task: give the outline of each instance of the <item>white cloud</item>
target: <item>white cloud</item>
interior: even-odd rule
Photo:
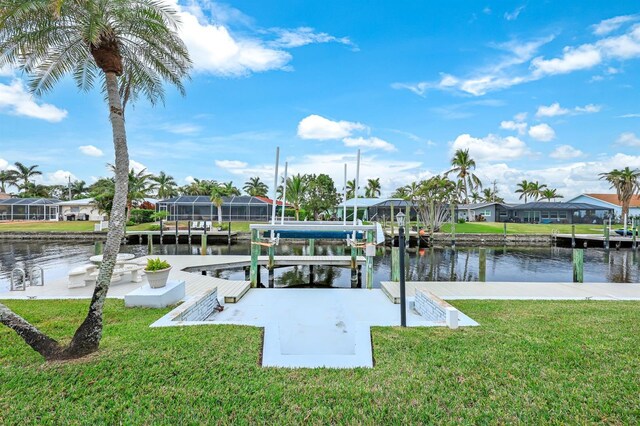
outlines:
[[[539,106],[535,116],[540,117],[553,117],[567,114],[571,111],[565,108],[561,108],[557,101],[549,106]]]
[[[79,179],[69,171],[62,170],[58,170],[52,173],[47,173],[43,183],[50,185],[67,185],[70,177],[72,182],[73,182]]]
[[[638,15],[623,15],[603,20],[599,23],[592,26],[593,33],[597,35],[605,35],[618,29],[624,24],[633,21],[638,20]]]
[[[628,113],[630,114],[625,114],[618,117],[620,118],[640,118],[640,113]]]
[[[552,141],[555,137],[555,132],[547,123],[543,123],[538,125],[532,126],[529,129],[529,136],[537,140],[545,142]]]
[[[7,169],[9,165],[8,161],[2,158],[0,158],[0,170],[5,170]]]
[[[523,112],[519,113],[514,116],[514,120],[517,122],[524,122],[526,119],[528,115],[528,113],[526,112]]]
[[[345,146],[350,147],[355,147],[367,149],[380,149],[386,151],[397,151],[396,147],[392,144],[386,141],[376,137],[370,137],[366,138],[360,137],[355,138],[344,138],[343,141]]]
[[[191,184],[191,183],[195,182],[195,178],[192,176],[186,176],[184,180],[187,184]]]
[[[248,163],[242,161],[232,160],[215,160],[215,162],[216,166],[225,169],[242,169],[247,167]]]
[[[314,32],[314,28],[304,27],[300,27],[295,29],[276,29],[272,30],[279,36],[276,40],[269,44],[273,46],[283,48],[292,48],[299,47],[314,43],[325,43],[334,42],[355,47],[354,45],[348,37],[341,37],[339,38],[323,32]]]
[[[572,159],[584,156],[584,153],[580,150],[573,147],[569,145],[559,145],[548,155],[552,158],[562,160]]]
[[[5,110],[10,114],[40,119],[51,122],[58,122],[64,119],[68,114],[66,110],[62,110],[51,104],[37,102],[34,98],[24,87],[23,83],[19,80],[15,79],[8,85],[0,83],[0,111]]]
[[[508,160],[516,160],[530,153],[529,149],[525,143],[517,137],[511,136],[503,138],[491,134],[483,138],[477,138],[467,134],[460,134],[451,145],[451,151],[453,152],[459,149],[469,149],[470,155],[478,161],[483,161],[492,162]]]
[[[138,173],[146,169],[148,172],[148,167],[143,164],[139,162],[132,159],[130,159],[129,162],[129,168],[134,170],[134,172]]]
[[[616,142],[617,146],[618,145],[633,147],[640,147],[640,137],[638,137],[635,133],[631,132],[623,132],[618,138]]]
[[[194,124],[186,123],[181,123],[177,124],[167,124],[160,127],[164,130],[174,134],[185,135],[194,135],[199,133],[202,129],[202,127]]]
[[[578,106],[572,109],[562,108],[558,102],[556,102],[548,106],[539,106],[536,115],[538,117],[552,117],[566,115],[571,114],[575,115],[576,114],[596,113],[601,110],[601,106],[592,104],[589,104],[582,107]]]
[[[342,139],[351,136],[354,131],[360,131],[368,129],[361,123],[345,121],[334,121],[315,114],[306,117],[299,122],[297,132],[298,137],[305,139],[327,140],[336,139]]]
[[[103,151],[100,149],[92,145],[85,145],[83,146],[79,146],[79,150],[84,154],[88,156],[96,157],[100,157],[104,155]]]
[[[502,121],[500,124],[500,128],[508,130],[517,131],[519,135],[524,135],[526,132],[527,127],[527,123],[525,122],[507,121]]]
[[[521,12],[525,9],[526,5],[521,5],[511,12],[505,12],[504,17],[505,19],[509,21],[516,20]]]
[[[564,48],[562,57],[545,60],[543,57],[533,58],[532,65],[534,69],[534,74],[542,75],[546,74],[550,75],[568,73],[578,70],[587,69],[592,67],[601,63],[602,59],[601,53],[597,46],[590,44],[585,44],[577,47],[570,47],[568,46]]]

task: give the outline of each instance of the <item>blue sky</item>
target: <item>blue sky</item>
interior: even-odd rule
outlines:
[[[516,183],[523,179],[542,181],[569,198],[583,192],[607,191],[607,187],[596,174],[625,166],[640,167],[640,114],[638,78],[640,71],[640,8],[635,1],[600,2],[568,1],[491,2],[471,1],[361,1],[189,2],[165,0],[177,6],[182,20],[181,32],[195,64],[184,99],[169,88],[166,106],[153,108],[142,101],[126,112],[132,167],[168,172],[182,185],[194,177],[234,182],[239,187],[250,176],[258,175],[271,185],[276,145],[280,147],[292,173],[330,173],[341,188],[344,163],[348,163],[349,179],[355,176],[355,151],[362,148],[362,180],[380,176],[385,196],[401,185],[447,171],[452,152],[467,147],[478,164],[477,172],[487,186],[495,180],[502,196],[512,201]],[[24,77],[12,70],[0,70],[0,170],[16,161],[39,165],[44,172],[42,183],[63,183],[68,175],[90,182],[109,173],[104,165],[114,159],[107,113],[101,93],[80,93],[69,79],[43,98],[31,98],[24,86]]]

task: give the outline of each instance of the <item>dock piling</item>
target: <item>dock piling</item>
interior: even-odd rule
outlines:
[[[636,242],[637,236],[636,238],[637,230],[637,225],[635,219],[636,218],[632,218],[631,228],[632,234],[632,249],[634,249],[634,251],[637,247],[637,240]]]
[[[373,233],[370,231],[366,231],[366,247],[365,251],[366,261],[365,265],[366,267],[366,285],[368,289],[373,289],[373,261],[375,254],[375,245],[373,241]]]
[[[479,248],[479,281],[482,282],[486,282],[486,249],[484,248]]]
[[[258,229],[251,229],[251,254],[250,275],[251,287],[256,288],[258,284],[258,258],[260,254],[260,246],[258,243]]]
[[[201,234],[201,255],[206,255],[207,253],[207,236],[205,232],[202,236]]]
[[[399,263],[400,251],[400,247],[391,247],[391,281],[395,282],[399,282],[400,278],[400,267]]]
[[[189,221],[187,222],[188,232],[188,243],[190,246],[192,241],[191,238],[191,221]]]
[[[94,245],[94,253],[95,255],[99,255],[103,254],[103,243],[100,241],[96,241]]]
[[[573,249],[573,283],[583,283],[584,277],[584,249]]]
[[[273,244],[268,247],[268,256],[269,258],[267,267],[269,274],[268,273],[269,279],[268,277],[269,282],[269,284],[268,282],[269,288],[274,288],[275,281],[274,272],[275,263],[274,259],[275,253],[275,247]]]
[[[148,252],[149,255],[152,255],[153,251],[153,234],[147,234],[147,238]]]
[[[163,242],[163,230],[164,228],[163,223],[163,219],[160,219],[160,243],[162,246]]]
[[[605,250],[609,250],[610,248],[610,243],[609,238],[610,230],[605,221],[604,236],[604,248]]]
[[[574,248],[576,247],[575,232],[575,224],[572,224],[572,228],[571,235],[572,235],[571,240],[571,247]]]

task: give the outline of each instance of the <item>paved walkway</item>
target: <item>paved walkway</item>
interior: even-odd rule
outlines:
[[[170,313],[152,325],[156,327],[213,324],[228,324],[264,327],[264,337],[262,365],[266,367],[307,368],[321,367],[340,368],[373,367],[373,359],[370,326],[400,326],[400,311],[398,305],[393,305],[380,289],[251,289],[238,304],[227,304],[222,312],[214,315],[209,321],[172,323]],[[444,323],[428,321],[411,309],[407,310],[407,326],[414,327],[444,326]],[[479,324],[460,312],[459,326],[473,326]]]
[[[414,297],[416,289],[427,290],[446,300],[465,299],[495,299],[550,300],[583,300],[587,299],[600,300],[640,300],[640,284],[616,283],[586,283],[580,284],[570,283],[490,282],[451,282],[440,281],[436,282],[406,282],[407,297]],[[400,302],[399,286],[398,282],[381,282],[381,288],[396,304]]]

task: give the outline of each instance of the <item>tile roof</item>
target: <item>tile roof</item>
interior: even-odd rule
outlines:
[[[616,205],[621,207],[621,204],[618,198],[617,194],[597,194],[587,193],[586,196]],[[631,200],[630,207],[640,207],[640,195],[634,195]]]

